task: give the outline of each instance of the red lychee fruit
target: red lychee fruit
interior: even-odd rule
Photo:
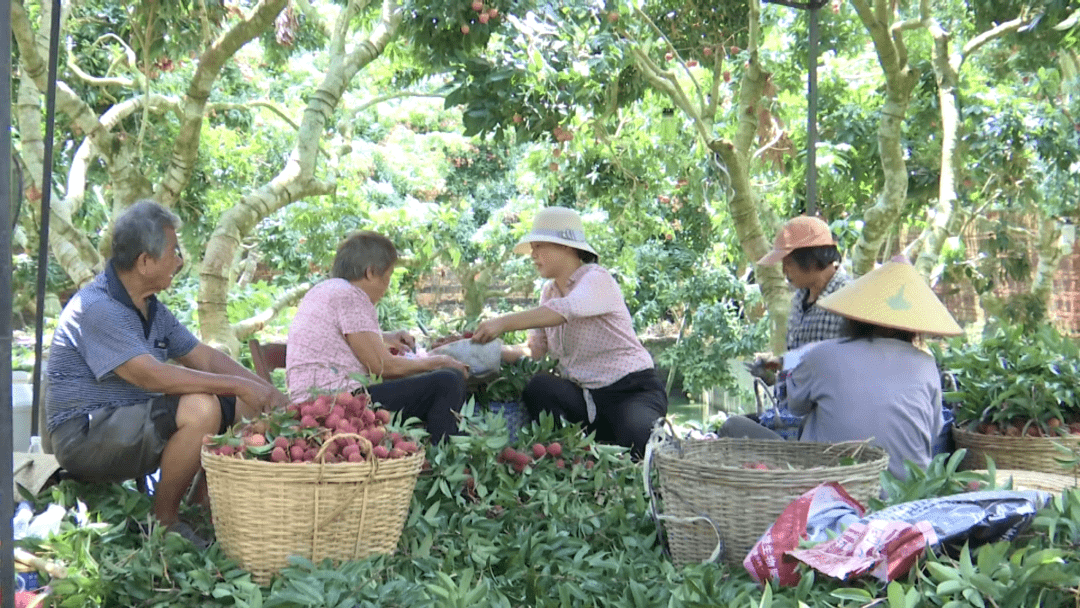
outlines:
[[[470,28],[467,24],[463,24],[460,28],[462,34],[467,36],[470,32]]]
[[[511,460],[515,465],[519,465],[525,466],[530,463],[530,458],[528,454],[521,452],[515,452]]]
[[[416,453],[419,449],[417,445],[413,442],[409,441],[403,441],[398,444],[395,447],[403,451],[408,454]]]
[[[390,449],[388,453],[388,457],[392,459],[396,459],[404,457],[406,454],[404,451],[396,447],[391,449]]]
[[[559,170],[559,164],[556,162],[551,162],[548,167],[550,171],[555,172]]]
[[[585,468],[588,469],[592,469],[595,465],[595,461],[589,460],[585,462]]]
[[[665,54],[665,59],[669,61],[670,61],[674,58],[674,54],[671,52],[669,52]]]
[[[219,454],[223,456],[232,456],[235,452],[235,447],[228,445],[224,445],[219,450]]]
[[[607,20],[611,23],[615,23],[620,19],[620,14],[616,11],[612,11],[607,14]]]
[[[485,13],[481,13],[478,17],[478,21],[482,24],[487,24],[489,20],[489,16]]]
[[[515,113],[512,118],[512,121],[517,124],[518,124],[522,123],[524,119],[523,118],[520,114]]]
[[[519,473],[520,473],[524,472],[527,467],[527,463],[515,462],[513,466],[514,470]]]
[[[347,459],[350,462],[360,462],[364,461],[363,455],[358,452],[348,454]]]
[[[302,416],[300,423],[302,428],[314,428],[318,426],[318,423],[314,417],[310,415]]]
[[[389,424],[391,420],[392,416],[391,412],[385,409],[381,409],[374,412],[377,420],[383,424]]]
[[[556,460],[555,465],[558,469],[564,469],[565,467],[565,462],[564,460],[560,458],[560,459]]]
[[[278,446],[280,447],[276,447],[272,450],[270,458],[271,462],[283,462],[287,461],[287,457],[286,450],[282,447]]]
[[[304,459],[305,454],[306,450],[302,446],[294,445],[288,450],[292,461],[300,461]]]
[[[512,462],[513,458],[516,453],[512,447],[507,446],[502,450],[497,458],[498,463]]]
[[[488,13],[489,18],[494,19],[498,17],[499,16],[499,12],[497,8],[492,8],[490,9],[489,9],[487,15]],[[472,337],[470,336],[465,336],[468,337]]]
[[[546,449],[548,454],[553,457],[556,458],[560,457],[562,453],[562,445],[558,442],[553,442],[548,445]]]
[[[533,454],[536,459],[540,459],[544,457],[547,453],[545,448],[541,443],[537,443],[532,446],[532,450]]]
[[[286,450],[289,446],[289,440],[283,436],[279,436],[274,439],[273,445],[276,447],[280,447]]]
[[[261,434],[253,434],[242,438],[246,446],[253,447],[261,447],[267,445],[267,442],[265,436]]]
[[[686,62],[686,66],[689,67],[696,67],[699,63],[695,60],[690,60]]]
[[[482,0],[472,0],[471,7],[473,11],[479,12],[483,10],[484,4]]]
[[[387,458],[389,455],[389,449],[381,445],[376,445],[372,450],[373,455],[378,458]]]
[[[359,414],[364,426],[369,426],[375,423],[377,417],[375,412],[371,410],[365,410]]]

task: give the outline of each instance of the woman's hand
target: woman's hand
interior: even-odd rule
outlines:
[[[433,369],[437,369],[450,368],[460,370],[468,379],[469,375],[469,367],[456,359],[447,355],[435,355],[427,357],[427,360],[431,362]]]
[[[414,336],[406,330],[400,330],[395,332],[384,332],[383,337],[384,341],[389,349],[396,349],[398,353],[414,352],[416,343]]]
[[[484,344],[500,337],[507,330],[504,317],[497,317],[479,323],[474,332],[471,340],[476,343]]]

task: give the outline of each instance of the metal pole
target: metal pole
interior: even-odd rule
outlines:
[[[812,216],[817,215],[818,209],[816,154],[817,132],[817,73],[819,30],[818,15],[819,9],[816,5],[809,8],[808,94],[807,134],[806,214]]]
[[[41,432],[38,427],[39,409],[45,405],[40,402],[41,377],[43,362],[43,322],[49,253],[49,242],[51,207],[51,186],[53,150],[55,127],[55,108],[59,37],[61,11],[60,0],[53,0],[50,18],[50,37],[48,75],[48,84],[46,92],[46,129],[44,141],[43,170],[41,181],[42,200],[41,204],[35,321],[35,355],[33,373],[33,390],[31,420],[31,434],[39,436]]]
[[[3,388],[0,392],[0,468],[4,473],[0,504],[0,584],[3,608],[14,608],[14,585],[15,577],[13,553],[14,545],[12,523],[14,508],[13,483],[12,430],[12,386],[11,382],[12,326],[12,268],[11,173],[12,155],[11,120],[12,97],[11,92],[11,53],[10,0],[0,0],[0,22],[6,24],[0,28],[0,88],[0,196],[3,200],[0,204],[0,384]]]

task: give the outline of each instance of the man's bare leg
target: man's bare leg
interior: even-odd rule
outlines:
[[[217,432],[221,422],[220,408],[217,396],[206,394],[181,395],[176,416],[177,430],[167,442],[161,457],[160,478],[155,490],[154,505],[154,514],[162,524],[169,525],[177,521],[180,502],[200,468],[200,453],[203,437]]]

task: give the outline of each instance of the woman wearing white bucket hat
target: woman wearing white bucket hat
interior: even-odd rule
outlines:
[[[597,264],[598,255],[586,240],[582,222],[576,211],[551,206],[538,211],[531,230],[514,249],[515,253],[530,255],[540,276],[549,280],[542,289],[539,307],[486,320],[476,327],[472,340],[486,343],[509,331],[530,330],[527,352],[536,359],[548,354],[559,361],[560,378],[544,373],[531,378],[522,397],[533,420],[545,411],[596,432],[597,439],[631,448],[632,456],[641,457],[655,421],[667,415],[667,396],[656,373],[651,356],[638,339],[619,286],[609,272]],[[522,347],[506,347],[508,359],[526,354]]]
[[[959,335],[963,331],[917,271],[905,261],[890,261],[820,301],[818,305],[845,318],[845,338],[822,341],[805,353],[786,381],[791,412],[807,416],[799,439],[803,441],[836,442],[871,439],[890,454],[889,471],[899,478],[906,478],[905,461],[911,461],[925,469],[931,460],[933,444],[942,429],[940,373],[933,356],[913,346],[917,335]],[[721,435],[779,438],[776,434],[744,418],[732,417],[725,424]]]

